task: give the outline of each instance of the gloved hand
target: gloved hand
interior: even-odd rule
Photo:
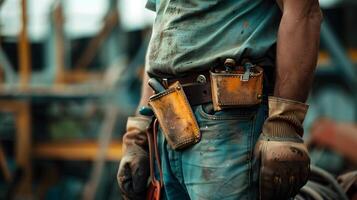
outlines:
[[[127,199],[145,199],[148,180],[150,173],[150,169],[148,147],[148,140],[146,134],[146,129],[151,122],[151,118],[143,116],[137,116],[133,117],[129,117],[127,124],[126,132],[123,138],[123,156],[120,162],[117,178],[120,189],[123,195]]]
[[[301,187],[307,182],[310,170],[310,160],[307,149],[302,139],[303,131],[302,124],[308,108],[308,105],[299,102],[273,97],[269,97],[269,115],[264,123],[262,133],[255,147],[255,156],[260,162],[260,178],[259,182],[260,192],[260,199],[267,200],[274,199],[287,199],[296,195]]]

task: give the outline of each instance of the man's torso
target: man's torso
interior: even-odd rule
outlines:
[[[244,58],[249,58],[252,62],[266,66],[272,66],[275,59],[275,47],[277,31],[281,16],[280,11],[274,0],[195,0],[186,1],[182,0],[156,0],[149,0],[147,7],[156,11],[157,15],[155,21],[146,59],[147,70],[150,75],[170,77],[171,76],[182,76],[193,71],[203,71],[214,67],[228,57],[233,58],[238,61]]]

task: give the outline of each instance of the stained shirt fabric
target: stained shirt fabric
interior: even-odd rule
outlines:
[[[183,76],[195,71],[205,71],[215,67],[222,63],[227,58],[233,58],[239,62],[246,58],[252,62],[266,67],[273,66],[275,61],[275,47],[277,36],[277,32],[281,17],[281,12],[278,6],[274,0],[148,0],[146,7],[156,12],[156,16],[146,57],[146,69],[149,75],[163,77]]]

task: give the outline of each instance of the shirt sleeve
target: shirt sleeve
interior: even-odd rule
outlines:
[[[154,11],[155,13],[156,9],[156,0],[148,0],[145,7],[150,10]]]

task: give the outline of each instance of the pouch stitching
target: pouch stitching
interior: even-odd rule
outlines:
[[[183,140],[182,142],[175,145],[171,145],[176,149],[182,149],[186,147],[192,142],[196,142],[196,139],[185,139],[187,140]]]
[[[242,74],[212,74],[213,77],[223,77],[234,78],[241,77],[244,75]],[[252,78],[256,79],[254,78],[261,78],[259,77],[263,74],[252,74],[251,76],[250,74],[250,79]]]
[[[162,97],[170,94],[178,90],[175,89],[177,88],[170,88],[168,89],[163,92],[153,96],[148,100],[150,101],[154,101]]]
[[[239,77],[244,75],[242,74],[230,74],[216,73],[211,71],[211,73],[210,71],[211,76],[216,76],[216,77],[220,76],[231,77]],[[259,73],[254,73],[250,75],[249,76],[249,77],[254,78],[261,76],[263,74],[263,70],[264,69],[259,69],[257,70],[262,70],[262,71],[257,72]]]
[[[178,144],[184,144],[188,143],[192,141],[192,139],[182,139],[182,142]],[[177,146],[182,146],[180,145],[174,145]],[[181,139],[181,138],[180,137],[180,139]]]

